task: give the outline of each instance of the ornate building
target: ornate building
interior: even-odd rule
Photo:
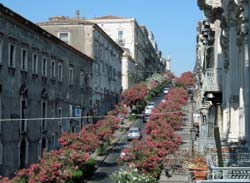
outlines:
[[[83,121],[71,119],[74,117],[81,117],[81,113],[89,110],[89,103],[87,99],[91,97],[90,93],[91,89],[91,71],[93,59],[80,52],[46,31],[9,9],[0,4],[0,87],[0,175],[8,176],[12,176],[17,169],[27,167],[29,164],[38,162],[44,150],[49,150],[58,148],[58,139],[63,131],[74,132],[80,129]]]
[[[214,31],[215,35],[212,44],[208,46],[213,49],[212,56],[209,56],[209,51],[206,45],[201,44],[201,40],[198,39],[197,56],[197,64],[204,72],[208,73],[208,68],[204,67],[204,64],[210,65],[214,68],[218,68],[220,73],[217,72],[218,78],[216,83],[222,86],[221,91],[220,102],[215,102],[221,106],[222,113],[218,113],[218,110],[214,110],[217,112],[214,124],[218,126],[220,130],[221,138],[228,142],[232,142],[247,141],[249,147],[250,137],[250,125],[249,120],[250,107],[249,109],[250,102],[249,93],[250,89],[249,70],[249,51],[248,47],[249,41],[248,29],[249,25],[248,19],[249,5],[249,1],[239,0],[223,0],[211,1],[199,0],[198,4],[208,19],[206,24],[209,25],[205,29],[210,28],[206,31],[202,30],[198,37],[198,38],[206,36],[206,34],[211,34],[211,27],[214,27]],[[208,92],[204,85],[202,85],[204,101],[211,101],[214,107],[216,95],[211,99],[204,93]],[[209,81],[208,75],[204,75],[201,81],[205,82]],[[206,63],[202,63],[201,59],[202,55],[205,59]],[[218,119],[222,119],[219,122]]]

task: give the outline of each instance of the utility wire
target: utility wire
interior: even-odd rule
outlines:
[[[20,118],[4,119],[0,119],[0,122],[5,122],[21,120],[23,121],[27,121],[44,120],[55,120],[72,119],[79,119],[96,118],[103,118],[107,116],[108,115],[99,115],[97,116],[89,116],[73,117],[58,117],[42,118]],[[158,115],[172,114],[180,112],[183,112],[181,111],[170,111],[172,112],[156,113],[152,113]],[[140,114],[131,114],[134,116],[142,117],[146,114],[142,113]]]

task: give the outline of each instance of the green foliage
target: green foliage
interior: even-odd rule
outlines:
[[[132,113],[128,116],[128,120],[132,121],[136,120],[137,116],[136,118],[136,114]]]
[[[80,183],[81,181],[81,180],[83,173],[81,170],[73,170],[69,172],[71,177],[71,180],[66,181],[66,183]]]
[[[98,147],[96,151],[97,153],[97,155],[101,156],[106,154],[108,151],[109,144],[106,142],[103,143]]]
[[[88,160],[84,166],[84,170],[83,168],[82,172],[85,177],[92,175],[94,173],[95,169],[96,160],[92,158]]]

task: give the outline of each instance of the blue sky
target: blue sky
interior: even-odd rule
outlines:
[[[61,15],[71,17],[75,16],[75,11],[80,9],[81,16],[88,18],[96,17],[106,15],[112,15],[126,17],[135,17],[140,24],[145,26],[154,33],[160,50],[162,50],[164,56],[171,56],[172,60],[171,70],[177,75],[179,75],[183,72],[188,71],[192,71],[195,64],[195,51],[196,29],[197,21],[201,20],[202,14],[196,4],[196,0],[115,0],[39,0],[41,1],[33,0],[0,0],[1,3],[19,14],[35,23],[38,22],[47,21],[48,17]]]

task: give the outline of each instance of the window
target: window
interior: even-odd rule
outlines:
[[[69,34],[70,36],[69,32],[59,32],[58,34],[58,38],[67,43],[68,45],[69,43],[70,40],[68,39],[70,38]]]
[[[9,44],[8,55],[8,66],[14,68],[15,67],[15,63],[16,51],[15,52],[16,49],[14,44]]]
[[[58,66],[58,80],[61,81],[62,81],[63,73],[63,67],[62,63],[59,63]]]
[[[55,71],[56,68],[55,61],[52,61],[51,64],[51,78],[54,79],[56,78],[56,69]]]
[[[32,66],[32,70],[33,74],[38,74],[38,56],[35,52],[32,57],[32,61],[33,65]]]
[[[58,124],[61,125],[62,125],[62,108],[60,108],[62,107],[58,108]]]
[[[46,101],[42,101],[41,108],[41,112],[42,116],[40,117],[42,117],[41,126],[42,131],[45,131],[47,126],[46,122],[47,112],[47,105]]]
[[[47,77],[47,59],[48,58],[44,57],[42,59],[42,76]]]
[[[80,88],[83,88],[84,84],[84,72],[82,70],[80,73]]]
[[[0,143],[0,165],[2,165],[3,153],[3,147],[1,141]]]
[[[53,150],[56,146],[55,134],[53,133],[51,136],[51,147]]]
[[[71,65],[69,68],[69,85],[73,85],[73,67]]]
[[[39,143],[38,154],[39,158],[43,156],[43,151],[44,153],[47,149],[47,139],[44,137],[43,136]]]
[[[28,160],[28,143],[26,139],[22,139],[19,143],[19,168],[21,169],[26,168],[26,167]]]
[[[22,96],[21,95],[21,100],[20,111],[20,115],[21,119],[20,124],[20,132],[23,133],[27,131],[27,120],[24,119],[26,119],[26,115],[27,111],[26,113],[27,107],[27,99],[26,99]]]
[[[2,50],[3,48],[2,43],[3,45],[2,40],[0,40],[0,66],[2,63],[2,53],[3,51]]]
[[[27,71],[28,69],[27,68],[28,54],[27,49],[23,48],[21,50],[21,70],[23,71]]]
[[[123,31],[118,31],[118,41],[121,42],[123,41]]]
[[[1,102],[1,94],[0,96],[0,119],[3,119],[1,117],[2,117],[1,113],[2,115],[1,107],[2,103]],[[2,122],[0,120],[0,133],[1,131],[2,125],[1,127],[2,123],[1,125]],[[0,159],[0,161],[1,161],[1,160]]]

